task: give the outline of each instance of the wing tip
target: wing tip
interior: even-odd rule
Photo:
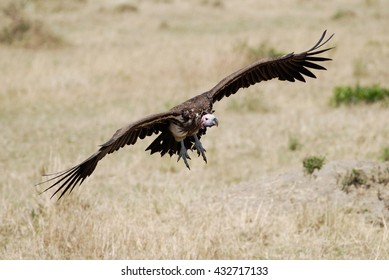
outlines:
[[[323,43],[323,41],[327,33],[327,29],[325,29],[317,43],[311,48],[307,51],[305,52],[308,53],[321,47],[326,44],[326,43],[332,39],[335,34],[336,33],[331,34]],[[335,47],[332,47],[325,50],[329,50]]]

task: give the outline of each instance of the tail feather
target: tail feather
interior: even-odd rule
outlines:
[[[150,153],[153,154],[158,152],[161,153],[161,157],[168,153],[171,156],[178,153],[180,149],[180,143],[176,142],[176,141],[170,131],[163,131],[162,133],[158,135],[158,136],[146,149],[146,151],[150,150]]]
[[[180,147],[180,143],[176,142],[172,134],[168,131],[164,131],[145,149],[147,150],[145,151],[150,150],[151,154],[153,154],[157,152],[160,152],[161,156],[163,156],[167,153],[171,156],[175,154],[178,154]]]
[[[153,154],[159,152],[161,155],[161,157],[168,153],[171,157],[175,154],[179,155],[180,150],[181,146],[180,143],[175,140],[173,136],[169,130],[163,130],[158,136],[146,149],[146,151],[150,150],[150,153]],[[194,137],[191,136],[184,139],[184,143],[187,150],[193,150],[195,141]],[[205,129],[201,129],[197,135],[200,140],[201,136],[206,133]]]

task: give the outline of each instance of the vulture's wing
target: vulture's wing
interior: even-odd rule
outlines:
[[[173,111],[169,111],[169,112],[151,115],[128,125],[116,131],[112,138],[105,143],[101,145],[99,150],[81,163],[67,170],[58,173],[46,175],[44,176],[53,176],[53,177],[39,184],[47,183],[54,180],[56,182],[43,191],[45,192],[57,186],[56,190],[51,197],[55,196],[57,193],[61,192],[59,199],[67,192],[71,192],[77,184],[81,184],[86,178],[92,174],[98,163],[105,155],[112,153],[125,146],[126,145],[131,145],[135,144],[138,138],[143,140],[146,136],[150,136],[155,133],[158,133],[167,127],[168,122],[176,117],[178,114]]]
[[[319,41],[310,49],[304,52],[297,54],[292,53],[279,57],[262,59],[248,66],[233,73],[222,80],[213,88],[208,92],[204,93],[214,102],[219,101],[224,97],[227,97],[235,93],[241,88],[246,88],[257,83],[275,78],[283,81],[286,80],[292,82],[296,80],[305,82],[303,75],[313,78],[317,78],[308,68],[323,70],[327,70],[324,67],[314,62],[326,61],[331,59],[323,57],[318,57],[317,55],[332,49],[330,48],[319,50],[318,49],[328,42],[333,36],[333,34],[323,42],[327,31],[324,31]]]

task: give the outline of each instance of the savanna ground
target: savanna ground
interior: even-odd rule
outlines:
[[[341,85],[379,85],[389,88],[389,4],[386,0],[332,1],[279,0],[275,1],[166,0],[162,1],[58,0],[1,1],[0,30],[0,122],[2,134],[0,141],[0,259],[389,259],[388,222],[389,218],[388,165],[383,159],[383,150],[389,146],[388,105],[380,104],[332,107],[329,103],[334,87]],[[208,165],[193,153],[190,172],[175,158],[151,156],[144,151],[152,139],[147,139],[103,159],[92,176],[61,201],[50,200],[51,193],[39,194],[45,186],[33,187],[42,180],[41,175],[66,169],[89,156],[120,127],[151,113],[163,111],[214,86],[220,79],[262,55],[306,50],[316,42],[324,29],[336,35],[328,45],[337,47],[326,54],[334,60],[324,64],[329,71],[316,71],[318,79],[308,79],[306,84],[271,81],[254,86],[216,104],[215,108],[220,126],[209,130],[202,143],[207,150]],[[304,173],[302,162],[306,156],[325,156],[325,166],[311,175]]]

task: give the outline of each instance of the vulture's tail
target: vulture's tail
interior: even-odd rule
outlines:
[[[178,153],[180,148],[180,143],[176,142],[172,134],[168,131],[164,131],[145,149],[147,150],[145,151],[150,150],[151,154],[158,152],[160,152],[161,156],[163,156],[167,153],[171,156],[174,154]]]
[[[145,151],[150,150],[151,154],[158,152],[163,156],[168,153],[171,157],[175,154],[179,155],[180,147],[181,147],[179,142],[176,142],[173,136],[170,132],[171,131],[165,130],[167,131],[162,131],[158,136],[146,149],[147,150]],[[187,137],[184,141],[185,147],[189,150],[193,150],[195,141],[193,136],[189,137]],[[200,140],[201,136],[201,135],[205,134],[205,129],[201,129],[197,135]]]

